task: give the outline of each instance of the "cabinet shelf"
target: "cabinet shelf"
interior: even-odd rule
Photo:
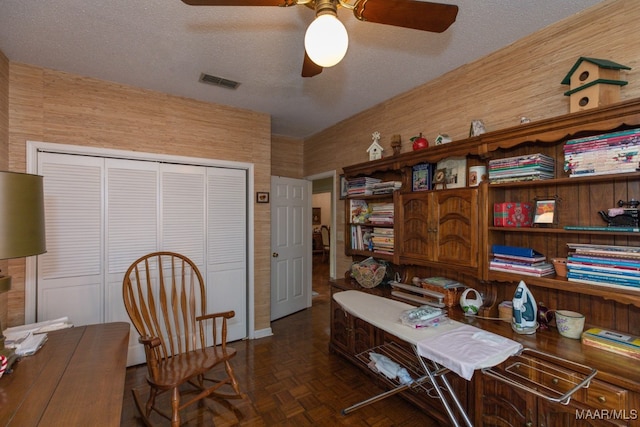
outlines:
[[[389,192],[391,193],[376,194],[368,195],[354,195],[348,196],[347,195],[346,200],[370,200],[387,199],[392,200],[394,192]]]
[[[534,285],[540,287],[572,292],[578,292],[582,294],[600,297],[605,299],[612,300],[625,304],[631,304],[640,308],[640,289],[616,287],[612,287],[593,285],[569,281],[565,278],[558,276],[546,276],[542,277],[528,276],[492,270],[489,270],[489,280],[500,282],[509,282],[516,283],[523,279],[529,285]]]
[[[488,227],[488,231],[493,231],[509,233],[523,233],[546,234],[551,234],[582,235],[586,234],[593,235],[622,236],[629,237],[640,237],[640,232],[612,231],[586,230],[568,230],[561,228],[526,227]]]
[[[630,172],[632,173],[595,175],[589,176],[566,177],[543,180],[526,181],[488,184],[490,188],[510,188],[533,187],[551,186],[572,184],[606,182],[617,181],[623,181],[629,179],[636,179],[640,178],[640,172]]]
[[[351,251],[351,255],[354,256],[358,256],[371,257],[392,262],[394,257],[393,254],[383,253],[374,251],[364,250],[358,250],[352,249]]]
[[[362,226],[373,227],[390,228],[394,228],[394,224],[390,223],[392,224],[387,223],[381,224],[375,223],[366,222],[362,223],[350,223],[347,225],[354,226]]]

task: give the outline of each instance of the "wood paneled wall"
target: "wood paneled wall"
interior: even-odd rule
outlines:
[[[31,140],[96,147],[216,159],[251,163],[255,164],[254,191],[270,191],[271,153],[270,117],[266,114],[206,103],[65,73],[16,63],[9,63],[9,169],[13,171],[26,171],[26,141]],[[268,204],[255,204],[255,330],[270,328],[270,218]],[[15,325],[24,323],[24,260],[10,261],[10,271],[13,277],[13,287],[9,294],[9,325]]]
[[[304,161],[305,176],[336,169],[340,174],[343,166],[368,161],[366,150],[371,142],[371,132],[378,131],[382,134],[381,144],[385,150],[384,154],[391,153],[390,138],[394,133],[402,136],[402,152],[412,151],[409,138],[421,132],[432,142],[439,133],[448,133],[454,141],[468,137],[470,122],[474,119],[482,119],[489,131],[518,125],[521,115],[533,121],[569,113],[569,98],[562,94],[570,88],[560,83],[580,56],[608,59],[633,68],[621,74],[621,78],[629,82],[621,91],[621,98],[625,100],[640,97],[640,34],[634,29],[640,19],[640,2],[633,0],[609,0],[537,32],[477,61],[467,64],[432,81],[362,112],[305,140]],[[343,235],[344,215],[343,200],[337,207],[337,248],[344,247]],[[339,277],[350,267],[350,260],[339,250],[336,270]]]

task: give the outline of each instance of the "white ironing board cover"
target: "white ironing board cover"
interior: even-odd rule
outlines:
[[[347,312],[417,347],[419,355],[434,361],[458,374],[469,381],[475,369],[479,369],[494,366],[502,362],[522,349],[522,345],[512,340],[454,320],[436,327],[420,328],[416,329],[402,324],[400,318],[402,312],[416,307],[409,304],[355,290],[349,290],[333,294],[334,300]]]

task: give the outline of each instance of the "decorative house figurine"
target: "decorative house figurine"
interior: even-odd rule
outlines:
[[[570,112],[574,112],[598,107],[620,101],[620,87],[626,85],[626,81],[620,80],[620,70],[630,70],[631,68],[608,60],[584,57],[580,57],[560,84],[570,85],[570,90],[563,94],[570,97]]]
[[[380,137],[380,133],[377,131],[372,134],[373,142],[366,151],[369,153],[369,160],[376,160],[382,158],[382,153],[384,149],[382,147],[379,143]]]
[[[452,142],[452,140],[449,136],[448,134],[439,134],[435,139],[435,145],[440,145]]]
[[[401,150],[401,135],[397,134],[396,135],[392,135],[391,140],[391,146],[393,150],[393,154],[394,156],[400,154]]]
[[[483,120],[472,120],[470,127],[469,136],[470,137],[478,136],[482,134],[486,133],[486,128],[484,123]]]

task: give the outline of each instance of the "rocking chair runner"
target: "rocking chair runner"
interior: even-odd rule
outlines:
[[[140,390],[132,390],[135,402],[147,425],[151,425],[149,418],[153,410],[171,421],[172,426],[180,426],[180,410],[206,397],[215,397],[225,399],[239,399],[245,396],[240,392],[230,361],[236,354],[235,348],[227,347],[227,320],[235,316],[233,311],[206,314],[206,295],[202,276],[196,265],[185,256],[171,252],[154,252],[139,258],[128,268],[123,281],[123,295],[125,308],[134,326],[140,335],[139,342],[144,345],[148,371],[147,378],[150,390],[146,405],[142,404]],[[171,391],[171,414],[158,407],[156,397],[166,391]],[[224,364],[226,377],[222,379],[205,378],[206,373],[219,364]],[[181,398],[181,388],[190,383],[194,390],[187,390],[195,395],[182,403]],[[230,389],[228,393],[221,392],[223,387]]]

